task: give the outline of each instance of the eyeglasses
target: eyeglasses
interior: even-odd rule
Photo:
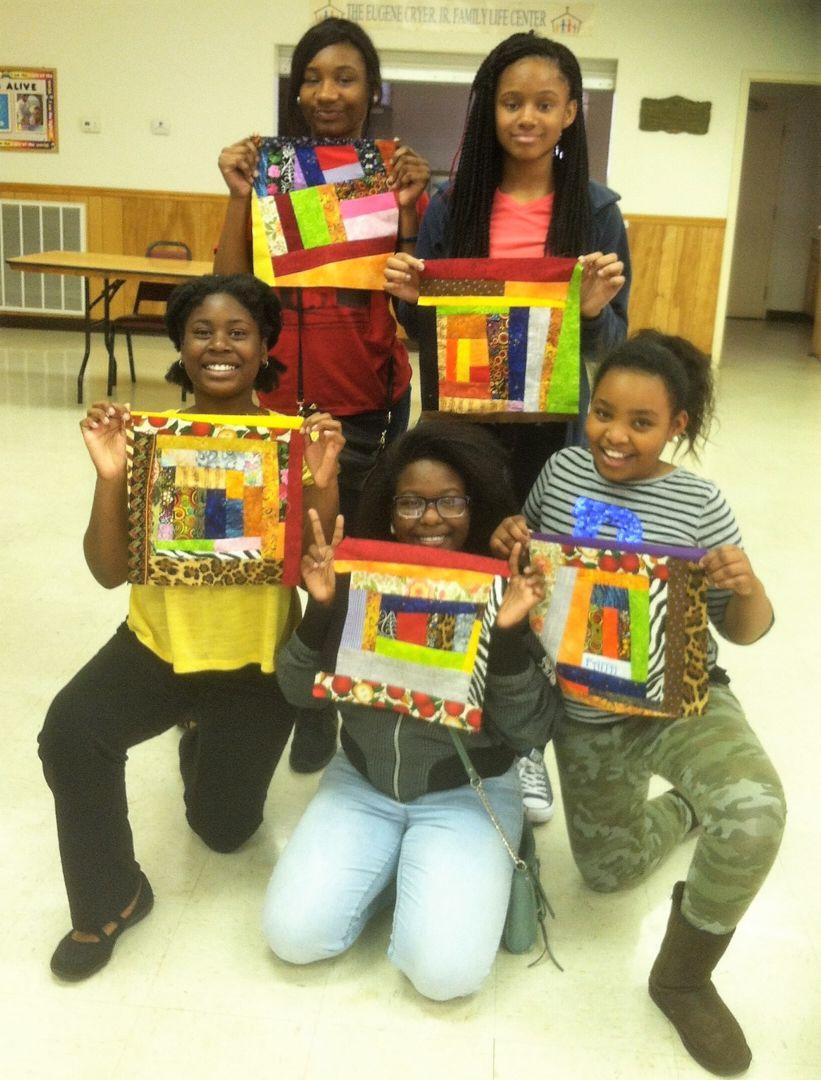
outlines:
[[[430,506],[434,506],[439,516],[444,519],[463,517],[471,500],[468,496],[454,495],[446,495],[431,499],[427,499],[419,495],[408,494],[393,497],[393,506],[396,514],[404,518],[415,519],[421,518]]]

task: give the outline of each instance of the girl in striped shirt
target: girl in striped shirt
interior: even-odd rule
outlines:
[[[711,972],[727,947],[738,922],[763,883],[778,850],[786,813],[780,780],[716,663],[717,647],[711,635],[707,654],[712,683],[705,715],[671,721],[608,713],[565,698],[567,718],[554,738],[568,832],[574,857],[587,885],[598,891],[613,891],[638,882],[696,828],[699,833],[686,881],[675,884],[667,932],[650,975],[650,996],[673,1023],[691,1055],[706,1068],[723,1076],[745,1071],[752,1057],[741,1028],[712,985]],[[701,563],[707,575],[709,619],[722,636],[737,644],[750,644],[765,634],[773,623],[772,605],[746,554],[731,510],[715,484],[661,459],[669,440],[684,440],[690,449],[707,434],[714,393],[709,359],[683,339],[645,330],[611,352],[596,371],[586,429],[590,449],[566,448],[550,458],[525,501],[524,514],[505,519],[492,537],[491,549],[500,556],[529,540],[529,529],[572,535],[577,500],[582,496],[617,509],[609,515],[617,521],[627,510],[641,520],[644,541],[709,549]],[[671,782],[671,790],[648,800],[649,781],[654,773]],[[600,536],[615,537],[615,526],[604,523]]]

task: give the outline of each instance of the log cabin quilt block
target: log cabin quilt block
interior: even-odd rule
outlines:
[[[134,412],[128,450],[129,582],[137,584],[176,585],[298,584],[302,533],[302,419],[282,415],[214,416],[173,413],[153,414]]]
[[[271,285],[382,289],[384,265],[389,254],[395,250],[399,217],[397,201],[389,184],[388,165],[397,145],[391,140],[320,141],[258,137],[259,171],[252,199],[252,244],[255,275]]]
[[[541,259],[473,259],[427,260],[421,276],[420,307],[435,309],[435,318],[421,319],[420,351],[423,409],[472,414],[474,419],[502,420],[564,418],[578,414],[580,378],[580,289],[581,269],[576,260],[545,257]]]
[[[612,540],[533,533],[530,558],[546,579],[546,600],[532,613],[531,624],[555,669],[564,695],[608,712],[668,719],[704,714],[708,692],[706,577],[697,564],[706,550],[651,544],[641,541]]]
[[[335,566],[338,574],[350,573],[347,613],[336,640],[330,643],[324,657],[325,669],[316,675],[313,695],[341,703],[368,705],[470,732],[481,729],[490,635],[502,596],[507,567],[503,561],[397,543],[345,539],[336,551]]]

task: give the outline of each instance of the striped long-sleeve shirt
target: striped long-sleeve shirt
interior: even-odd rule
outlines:
[[[572,535],[575,531],[574,506],[580,495],[635,512],[642,524],[644,542],[711,549],[728,544],[742,546],[741,535],[731,509],[715,484],[682,468],[676,468],[663,476],[624,484],[609,482],[597,472],[590,451],[572,446],[555,454],[547,462],[527,498],[523,511],[529,527],[536,531]],[[710,621],[720,632],[731,591],[708,588],[708,610]],[[617,716],[565,699],[566,712],[574,719],[590,722],[612,722]],[[715,666],[718,651],[715,639],[710,634],[708,645],[708,666]],[[600,530],[601,539],[616,539],[615,526],[605,523]]]

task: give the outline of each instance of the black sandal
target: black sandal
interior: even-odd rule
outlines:
[[[51,959],[51,971],[59,978],[68,981],[77,981],[87,978],[105,966],[111,957],[116,939],[126,930],[137,923],[151,912],[154,902],[153,892],[146,876],[141,871],[139,889],[134,908],[129,917],[109,920],[116,923],[114,930],[107,934],[101,929],[97,931],[99,942],[81,942],[74,939],[71,930],[59,943]]]

